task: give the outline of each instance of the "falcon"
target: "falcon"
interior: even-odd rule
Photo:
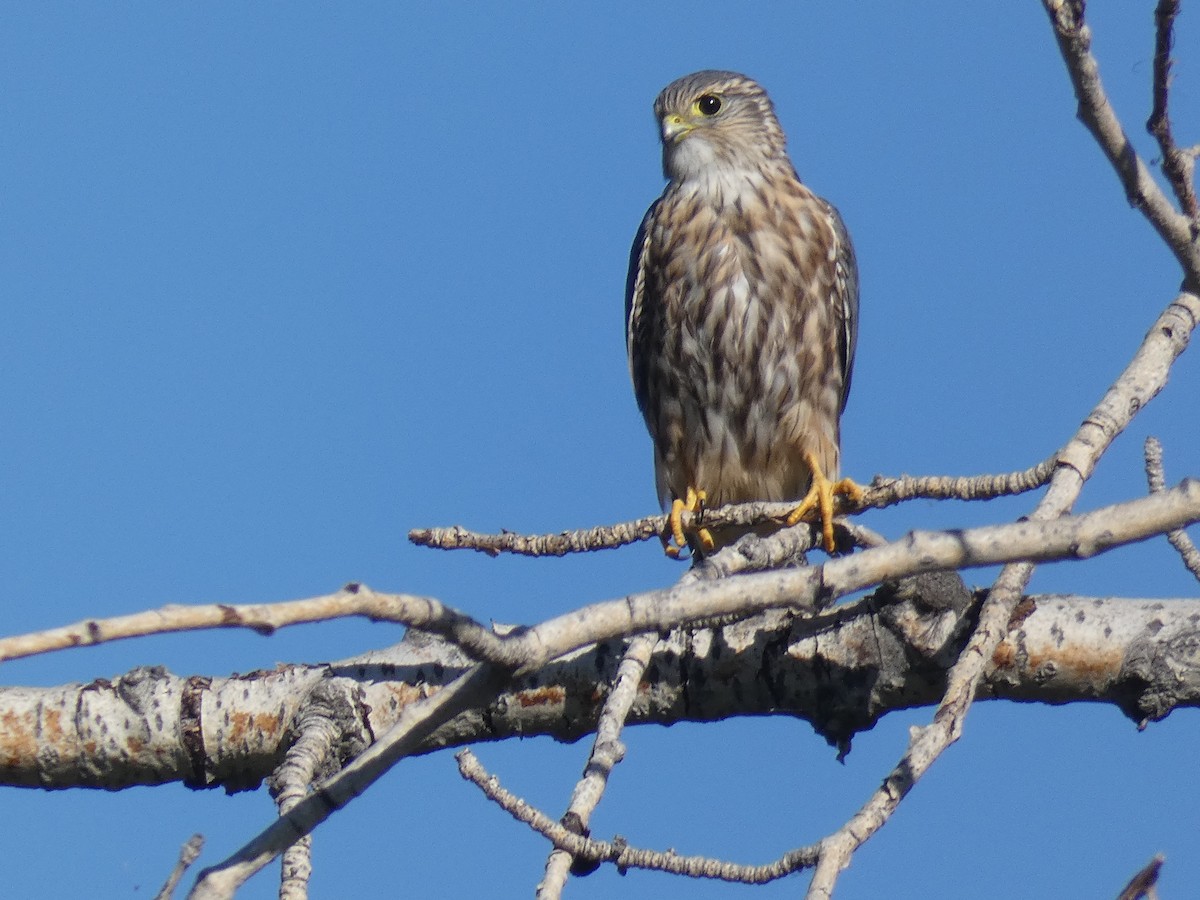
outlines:
[[[706,70],[673,81],[658,96],[653,107],[661,132],[665,191],[646,213],[632,247],[626,293],[626,346],[635,395],[653,443],[658,499],[670,516],[663,548],[674,557],[690,542],[694,555],[710,551],[725,538],[695,525],[685,534],[681,513],[743,501],[798,501],[786,524],[819,515],[824,550],[835,550],[832,519],[837,495],[857,506],[863,490],[849,479],[838,480],[840,445],[839,423],[849,390],[857,336],[858,302],[857,265],[849,236],[838,210],[802,184],[787,154],[785,137],[767,93],[756,81],[735,72]]]

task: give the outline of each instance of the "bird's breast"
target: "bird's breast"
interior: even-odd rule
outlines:
[[[669,436],[667,455],[717,502],[744,499],[784,499],[804,487],[808,477],[799,455],[816,441],[833,447],[830,469],[836,471],[836,407],[837,385],[830,384],[832,362],[825,347],[832,266],[820,234],[821,223],[809,212],[757,201],[718,207],[687,197],[655,237],[660,256],[658,292],[662,299],[660,382],[673,399],[661,407],[668,415],[658,432]]]

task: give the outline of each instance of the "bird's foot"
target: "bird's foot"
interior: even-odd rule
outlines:
[[[674,498],[668,518],[668,527],[662,536],[662,540],[665,553],[672,558],[678,558],[683,548],[689,544],[682,522],[682,512],[702,513],[706,497],[706,492],[689,487],[685,499]],[[708,529],[694,525],[691,529],[702,550],[707,551],[714,549],[714,541]]]
[[[797,508],[791,512],[786,521],[787,526],[794,525],[809,515],[814,509],[819,511],[824,550],[828,553],[832,553],[836,547],[833,535],[834,496],[845,497],[849,506],[855,508],[860,505],[864,497],[864,488],[846,477],[834,483],[825,476],[815,456],[811,453],[805,453],[805,460],[808,464],[812,473],[810,489]]]

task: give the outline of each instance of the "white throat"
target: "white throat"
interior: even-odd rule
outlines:
[[[761,168],[733,162],[717,153],[712,144],[702,138],[691,136],[676,144],[669,155],[667,166],[669,178],[685,193],[704,198],[715,205],[721,206],[747,200],[762,188],[763,175]]]

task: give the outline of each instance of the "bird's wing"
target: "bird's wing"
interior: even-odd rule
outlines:
[[[858,270],[853,246],[846,226],[838,210],[825,202],[838,246],[835,261],[835,302],[836,306],[835,313],[839,327],[839,359],[843,374],[843,384],[840,409],[844,411],[849,392],[857,341],[859,314],[859,287]]]
[[[640,410],[645,413],[647,398],[647,389],[644,363],[648,349],[644,344],[647,330],[647,308],[655,301],[646,297],[646,270],[650,238],[651,224],[661,200],[651,205],[644,217],[632,245],[626,284],[625,325],[628,361],[636,399]]]

